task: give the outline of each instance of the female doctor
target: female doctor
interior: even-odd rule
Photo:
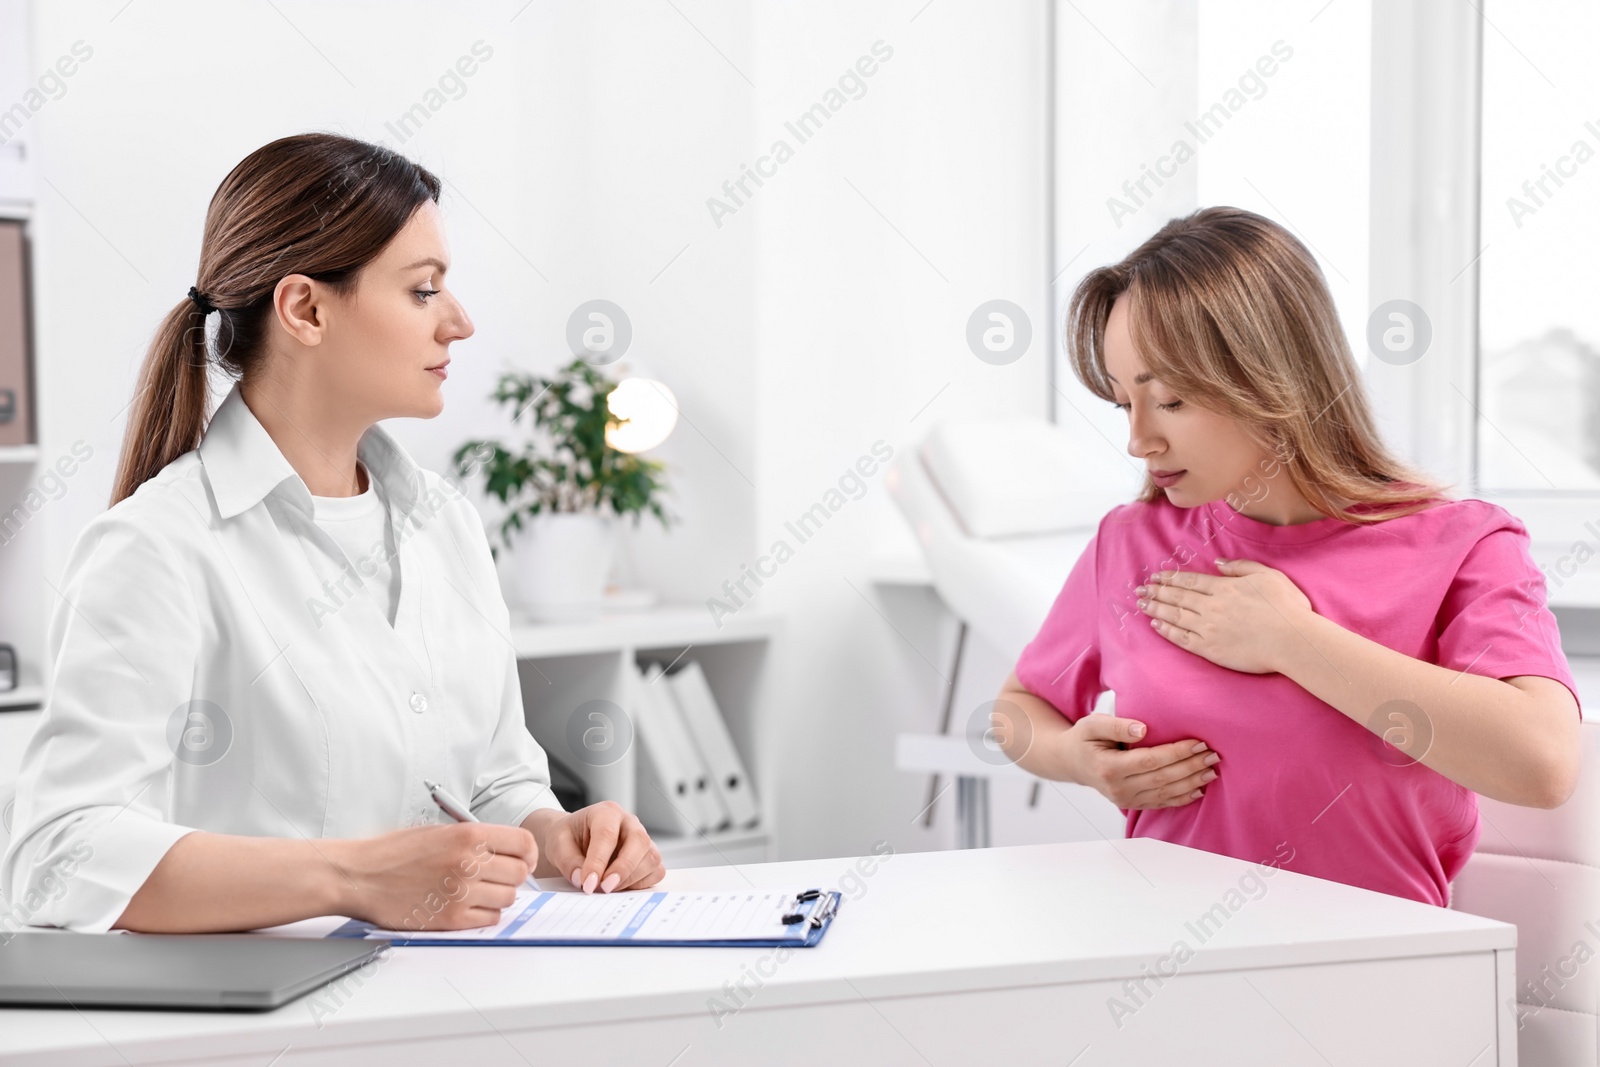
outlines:
[[[49,635],[55,685],[19,777],[12,841],[0,865],[0,886],[33,925],[166,932],[242,931],[322,915],[346,915],[394,929],[456,929],[492,924],[527,876],[563,876],[587,892],[648,887],[663,878],[662,857],[637,819],[609,801],[566,813],[550,791],[547,759],[526,728],[508,617],[481,522],[470,503],[435,473],[420,469],[378,420],[439,415],[450,344],[475,332],[462,306],[443,284],[449,261],[433,174],[383,147],[321,132],[278,139],[249,155],[222,182],[207,213],[197,287],[162,321],[139,376],[110,509],[87,524],[70,555]],[[424,780],[440,783],[481,821],[457,822],[440,812]],[[210,363],[236,382],[206,425]]]

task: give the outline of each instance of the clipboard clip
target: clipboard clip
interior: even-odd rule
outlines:
[[[839,897],[830,893],[817,902],[812,911],[810,918],[810,926],[814,928],[820,927],[835,914]]]
[[[836,912],[837,898],[831,894],[825,895],[818,889],[810,889],[797,894],[796,899],[795,910],[783,915],[782,922],[787,926],[807,920],[807,915],[799,911],[800,905],[813,901],[817,901],[809,916],[809,925],[814,928],[819,926]]]

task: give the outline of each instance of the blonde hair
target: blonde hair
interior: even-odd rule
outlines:
[[[1262,450],[1276,455],[1295,488],[1319,513],[1355,524],[1374,523],[1418,512],[1445,500],[1446,487],[1397,459],[1381,441],[1362,382],[1322,273],[1304,245],[1281,226],[1250,211],[1212,206],[1172,220],[1119,263],[1092,271],[1077,285],[1068,310],[1066,341],[1074,373],[1094,395],[1116,402],[1104,361],[1104,335],[1114,301],[1128,292],[1130,332],[1147,370],[1187,401],[1237,420]],[[1166,495],[1147,475],[1139,500],[1153,503]]]

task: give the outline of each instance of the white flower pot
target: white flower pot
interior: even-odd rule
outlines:
[[[616,538],[615,516],[593,512],[547,513],[528,518],[513,543],[510,571],[515,597],[530,620],[547,622],[580,620],[594,617],[601,609],[604,591],[614,555]]]

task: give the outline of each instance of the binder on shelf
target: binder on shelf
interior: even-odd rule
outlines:
[[[636,737],[639,745],[639,779],[636,795],[637,814],[647,829],[654,833],[678,836],[694,836],[697,806],[691,799],[689,774],[660,720],[654,694],[646,676],[637,687],[634,708]]]
[[[647,687],[653,692],[658,718],[665,722],[671,743],[675,745],[689,774],[693,803],[696,807],[695,824],[700,831],[707,833],[729,829],[732,824],[731,814],[714,791],[710,779],[710,771],[692,738],[685,718],[669,687],[665,669],[656,664],[653,671],[646,671]]]
[[[718,797],[728,812],[733,828],[746,829],[756,827],[760,821],[759,804],[750,779],[701,667],[697,662],[688,661],[666,679],[692,740],[708,769],[712,793]]]
[[[10,447],[34,444],[32,367],[30,338],[28,251],[23,222],[0,219],[0,446]]]
[[[649,830],[671,835],[691,837],[720,828],[721,808],[711,797],[707,770],[703,767],[678,710],[661,679],[662,669],[658,663],[643,669],[636,700],[637,733],[639,737],[641,780],[637,795],[638,816]]]

